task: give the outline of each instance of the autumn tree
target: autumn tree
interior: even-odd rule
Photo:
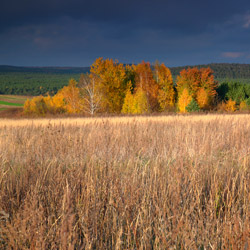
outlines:
[[[142,114],[147,113],[151,110],[150,109],[146,92],[143,89],[139,88],[136,91],[135,95],[134,93],[134,101],[133,114]]]
[[[98,80],[97,76],[94,76],[93,73],[91,78],[88,74],[82,74],[80,77],[79,84],[78,84],[80,89],[81,97],[83,100],[83,104],[84,102],[83,108],[85,112],[91,115],[94,115],[100,108],[100,94],[97,92],[96,83]]]
[[[201,109],[202,109],[208,106],[209,102],[209,95],[207,91],[202,87],[197,91],[197,98],[196,96],[197,102],[198,104]]]
[[[178,107],[180,112],[182,113],[186,113],[187,111],[186,109],[190,102],[191,102],[192,98],[192,97],[187,88],[185,88],[181,93],[178,99]]]
[[[152,110],[155,111],[158,109],[158,99],[157,101],[159,87],[157,83],[154,79],[152,70],[150,64],[143,61],[143,62],[135,66],[134,64],[135,77],[136,89],[140,89],[145,92],[148,102]]]
[[[209,68],[201,68],[200,71],[200,81],[199,88],[197,92],[197,102],[200,107],[201,108],[206,109],[210,107],[212,105],[214,98],[216,95],[217,82],[214,79],[213,71]]]
[[[53,113],[65,113],[66,111],[65,102],[65,98],[63,94],[64,93],[59,91],[57,94],[52,97],[51,109]]]
[[[128,84],[128,86],[124,100],[124,101],[121,112],[124,114],[133,114],[134,110],[134,95],[132,93],[132,84],[130,84],[132,83]]]
[[[159,87],[158,95],[157,97],[161,111],[164,111],[168,109],[169,108],[174,106],[174,99],[175,95],[174,86],[172,75],[170,69],[168,68],[163,64],[161,64],[161,65],[157,63],[154,68],[156,81]]]
[[[226,103],[226,111],[231,112],[232,112],[236,111],[237,107],[236,106],[236,101],[234,101],[231,99],[229,99]]]
[[[118,61],[113,61],[112,59],[108,59],[104,60],[103,58],[98,58],[91,67],[90,73],[90,78],[95,78],[95,90],[100,97],[100,110],[104,112],[111,112],[118,113],[121,111],[125,95],[126,90],[127,88],[125,78],[126,80],[126,73],[123,64],[119,64]]]
[[[134,69],[135,69],[135,65],[126,65],[125,68],[126,77],[125,79],[127,90],[128,88],[130,89],[133,94],[136,87],[136,73]]]
[[[189,96],[195,100],[198,104],[200,108],[209,108],[211,105],[216,94],[216,90],[215,90],[217,85],[214,79],[213,72],[210,68],[203,68],[199,70],[198,68],[187,68],[189,69],[185,69],[180,72],[180,76],[177,76],[177,81],[178,103],[178,107],[179,105],[179,101],[183,91],[185,90],[187,91]],[[178,108],[183,111],[183,105],[182,108]],[[187,95],[186,92],[185,95]]]
[[[44,97],[42,96],[38,96],[31,99],[32,100],[28,99],[26,100],[24,104],[24,113],[27,114],[40,115],[38,116],[46,114],[48,109],[44,100]]]
[[[69,82],[69,85],[62,88],[56,95],[57,97],[57,95],[61,98],[57,98],[61,101],[63,97],[64,107],[67,113],[76,114],[76,113],[80,113],[83,109],[83,102],[81,98],[80,97],[80,91],[78,87],[77,86],[77,82],[73,79],[72,78]]]
[[[124,103],[122,109],[122,113],[127,114],[142,114],[146,113],[150,111],[150,107],[149,106],[147,97],[145,91],[144,91],[140,88],[139,87],[133,95],[131,92],[131,87],[127,89],[126,95],[124,101]]]
[[[196,97],[196,93],[199,88],[200,80],[200,70],[199,72],[198,68],[187,68],[189,69],[184,69],[181,71],[179,76],[177,76],[177,88],[178,94],[181,94],[184,89],[187,89],[189,93],[192,97]]]
[[[75,114],[73,113],[78,113],[82,112],[83,108],[83,104],[82,100],[80,96],[79,88],[75,85],[77,85],[76,81],[72,79],[72,80],[69,81],[69,85],[64,87],[60,90],[59,90],[57,94],[52,97],[50,95],[44,96],[46,97],[42,96],[35,97],[30,100],[27,100],[24,105],[24,113],[29,114],[43,115],[47,113],[53,113],[51,114],[59,113],[63,113],[65,112]]]

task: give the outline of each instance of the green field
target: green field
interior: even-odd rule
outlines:
[[[24,104],[28,97],[24,96],[18,96],[4,95],[0,95],[0,111],[3,111],[12,108],[19,108],[23,107]]]
[[[14,106],[21,107],[24,105],[20,103],[13,103],[4,101],[0,101],[0,105]]]

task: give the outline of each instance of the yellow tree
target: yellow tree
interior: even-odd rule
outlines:
[[[174,96],[175,98],[174,85],[172,75],[170,69],[168,68],[163,64],[160,65],[156,63],[155,68],[156,81],[159,86],[158,96],[157,97],[161,111],[164,111],[168,109],[169,108],[174,106]]]
[[[140,88],[139,87],[134,95],[134,101],[133,114],[142,114],[146,113],[150,111],[150,108],[148,103],[148,99],[146,94],[144,90]]]
[[[192,100],[192,96],[189,93],[188,89],[185,88],[181,93],[180,97],[179,95],[178,103],[179,111],[182,113],[186,113],[187,111],[186,109],[188,105],[191,101]]]
[[[31,100],[29,99],[27,99],[24,104],[23,110],[25,114],[29,114],[33,112],[32,111]]]
[[[236,106],[236,101],[234,101],[231,99],[229,99],[226,103],[226,111],[232,112],[236,111],[237,107]]]
[[[24,113],[27,114],[43,115],[47,113],[48,111],[48,107],[47,107],[43,96],[38,96],[36,97],[35,97],[30,100],[28,98],[24,104]]]
[[[128,88],[126,92],[126,97],[125,95],[124,101],[121,112],[125,114],[133,114],[134,104],[134,97],[132,93],[131,92],[131,83],[130,83]]]
[[[135,76],[136,90],[140,89],[144,91],[148,100],[148,102],[152,110],[155,111],[158,109],[158,99],[157,101],[159,87],[157,83],[154,79],[152,70],[150,64],[143,61],[141,61],[143,62],[135,66],[134,66]]]
[[[197,102],[200,108],[202,109],[208,106],[209,100],[209,95],[207,91],[202,87],[197,91]]]
[[[114,61],[110,59],[103,60],[103,58],[98,58],[91,67],[90,73],[91,71],[90,77],[96,79],[95,86],[95,90],[100,96],[100,110],[104,112],[113,112],[117,113],[121,112],[122,106],[124,101],[125,93],[127,88],[125,78],[126,80],[126,73],[123,64],[119,64],[118,61]]]
[[[57,94],[52,97],[52,102],[51,107],[52,105],[52,110],[54,110],[54,113],[62,113],[66,112],[65,102],[65,98],[62,92],[59,91]]]
[[[71,114],[80,113],[83,109],[83,102],[81,98],[80,97],[80,93],[79,88],[75,85],[77,85],[77,82],[73,79],[72,78],[69,82],[69,85],[64,87],[57,93],[55,99],[54,97],[54,102],[58,101],[61,104],[62,99],[64,103],[64,109],[65,109],[67,113],[73,113]],[[61,106],[57,104],[57,106],[58,106],[60,107]]]
[[[133,95],[131,92],[131,88],[128,88],[122,109],[122,113],[127,114],[141,114],[149,112],[150,108],[149,107],[148,100],[145,91],[144,91],[140,88],[139,87]]]

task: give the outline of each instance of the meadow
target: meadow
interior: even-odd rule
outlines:
[[[250,114],[227,115],[210,114],[204,115],[143,116],[100,118],[21,119],[0,119],[0,249],[250,249]]]

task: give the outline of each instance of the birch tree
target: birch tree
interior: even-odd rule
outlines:
[[[97,76],[96,76],[92,74],[92,78],[88,75],[84,75],[82,74],[80,78],[79,85],[80,90],[83,99],[84,105],[83,107],[84,111],[92,116],[100,109],[100,95],[98,95],[98,91],[96,87],[96,84]]]

